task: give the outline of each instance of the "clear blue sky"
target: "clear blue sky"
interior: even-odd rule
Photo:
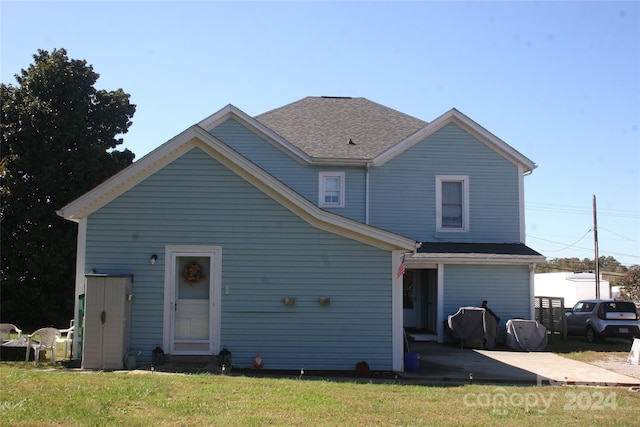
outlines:
[[[97,87],[110,90],[124,88],[138,108],[124,145],[139,158],[180,132],[230,103],[252,116],[309,96],[331,95],[364,97],[429,122],[454,106],[540,165],[525,181],[526,226],[527,244],[550,258],[568,257],[593,258],[592,195],[597,195],[599,255],[613,256],[625,265],[640,264],[640,2],[630,2],[226,2],[199,1],[195,2],[61,2],[1,1],[1,82],[16,84],[13,75],[30,66],[37,49],[66,48],[71,59],[86,59],[101,76]]]

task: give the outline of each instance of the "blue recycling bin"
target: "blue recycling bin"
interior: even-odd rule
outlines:
[[[405,354],[405,372],[418,372],[419,368],[419,353],[414,353],[408,352],[406,353]]]

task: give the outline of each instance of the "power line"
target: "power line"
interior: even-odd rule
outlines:
[[[555,245],[566,245],[559,249],[553,249],[545,250],[545,252],[558,252],[573,247],[576,249],[587,251],[592,251],[593,248],[574,246],[581,241],[586,235],[582,236],[579,240],[571,245],[567,245],[563,242],[559,242],[527,234],[527,238],[530,238],[554,244]],[[640,259],[640,255],[634,254],[628,254],[617,252],[610,251],[606,250],[601,250],[601,252],[605,252],[609,256],[617,255],[615,256],[623,256],[638,259]],[[586,233],[588,234],[591,230]]]
[[[592,210],[588,207],[574,206],[551,204],[532,202],[528,202],[524,204],[526,209],[535,211],[585,215],[592,215]],[[610,209],[606,209],[598,208],[598,216],[602,216],[622,218],[636,218],[640,219],[640,212],[632,210]]]
[[[575,246],[577,244],[587,236],[592,230],[593,229],[588,229],[582,237],[575,242],[567,246],[557,249],[550,251],[551,252],[556,252],[568,249]],[[563,244],[565,243],[556,242],[536,237],[536,236],[527,235],[527,236],[557,244]],[[584,248],[580,248],[578,249],[582,249]]]
[[[576,206],[547,203],[529,202],[525,204],[526,210],[531,211],[546,212],[558,215],[574,215],[589,216],[593,215],[593,209],[589,206]],[[564,251],[572,248],[577,251],[592,251],[593,247],[589,248],[577,246],[593,229],[590,229],[576,241],[570,244],[546,239],[540,237],[527,235],[532,238],[549,244],[539,243],[550,248],[547,252],[554,253]],[[640,219],[640,211],[636,210],[607,209],[598,208],[598,216],[631,220]],[[608,238],[611,244],[615,245],[611,240],[622,240],[638,244],[640,242],[636,239],[630,238],[612,231],[604,227],[600,226],[600,231],[604,230],[619,239]],[[602,245],[602,240],[599,246],[609,255],[628,257],[634,260],[640,259],[638,254],[630,254],[608,251],[601,246],[611,246],[609,245]]]
[[[638,240],[630,239],[627,237],[616,233],[612,231],[600,226],[599,229],[602,230],[606,231],[616,236],[621,238],[621,239],[629,241],[635,243],[640,243],[640,241]]]

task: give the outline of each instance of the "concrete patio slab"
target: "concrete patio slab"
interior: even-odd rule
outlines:
[[[414,373],[403,373],[402,376],[416,380],[421,378],[426,381],[489,383],[529,384],[534,385],[557,385],[634,386],[640,385],[640,379],[621,374],[586,363],[573,360],[548,352],[521,352],[505,350],[480,350],[464,348],[444,344],[419,342],[411,344],[411,351],[420,354],[419,371]]]

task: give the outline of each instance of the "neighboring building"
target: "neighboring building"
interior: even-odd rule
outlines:
[[[560,297],[564,298],[564,305],[566,309],[571,309],[579,300],[596,298],[596,282],[594,273],[584,272],[556,272],[554,273],[541,273],[535,274],[535,296],[554,297]],[[612,298],[610,283],[600,278],[599,294],[601,299],[607,299]]]
[[[445,340],[444,321],[461,306],[480,305],[483,300],[506,322],[510,318],[533,318],[533,270],[545,258],[525,245],[524,204],[524,177],[535,169],[534,163],[454,108],[429,123],[361,98],[309,97],[253,118],[231,105],[191,127],[63,209],[58,214],[79,224],[76,294],[76,313],[80,312],[87,273],[133,275],[129,348],[141,352],[140,363],[151,361],[151,351],[159,345],[168,355],[216,355],[222,348],[230,349],[234,366],[249,367],[258,352],[263,357],[265,369],[353,369],[357,362],[365,359],[373,370],[403,370],[403,327],[416,328]]]

